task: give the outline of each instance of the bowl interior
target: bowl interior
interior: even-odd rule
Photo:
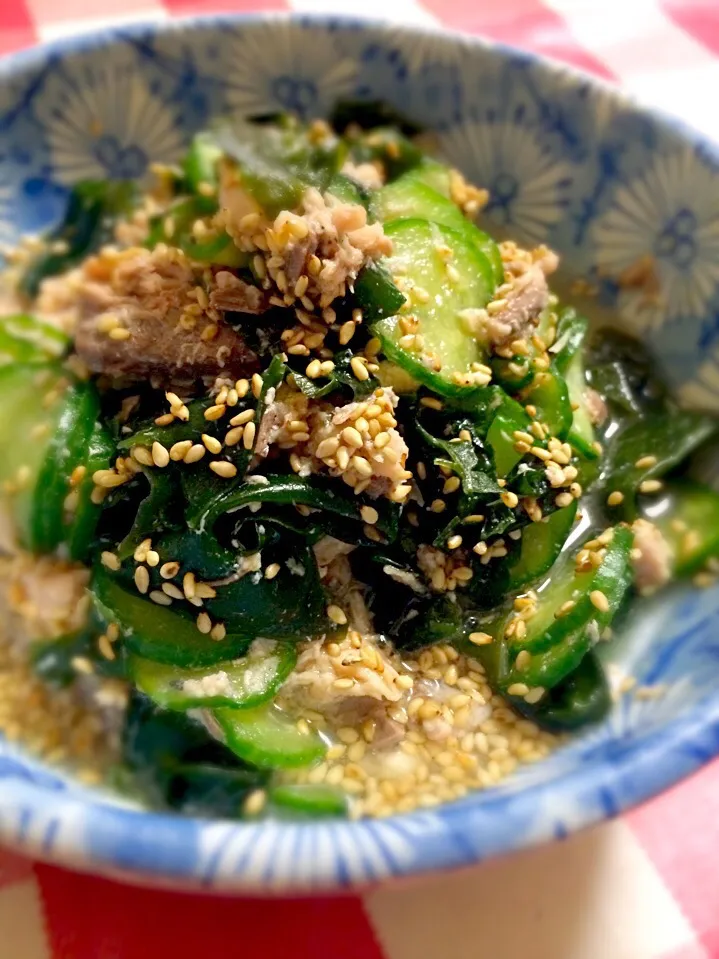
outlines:
[[[62,211],[69,186],[84,177],[145,177],[150,162],[177,162],[192,134],[220,114],[243,116],[291,110],[307,117],[325,114],[338,98],[383,99],[435,132],[440,151],[492,195],[486,221],[490,229],[528,243],[546,243],[558,250],[569,273],[586,277],[595,289],[597,308],[648,342],[681,400],[719,410],[719,154],[695,134],[625,101],[617,92],[547,61],[456,36],[335,19],[219,18],[101,34],[21,54],[0,64],[0,241],[6,245],[53,222]],[[565,833],[650,796],[719,752],[719,696],[712,673],[719,659],[719,589],[681,589],[634,610],[621,644],[607,644],[602,654],[614,667],[662,693],[651,698],[624,697],[606,722],[577,738],[540,765],[523,769],[505,785],[444,807],[380,822],[258,825],[200,821],[139,812],[33,761],[14,745],[0,741],[0,836],[32,852],[94,870],[226,889],[342,885],[465,863]]]

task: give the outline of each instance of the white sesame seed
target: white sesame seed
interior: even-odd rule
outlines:
[[[214,461],[209,464],[211,470],[219,476],[223,478],[232,478],[237,475],[237,467],[233,464],[226,461]]]
[[[149,588],[150,580],[148,569],[144,566],[141,565],[136,568],[134,574],[134,580],[137,590],[142,594],[146,594]]]
[[[347,617],[343,610],[337,605],[332,604],[327,607],[327,614],[329,619],[333,622],[339,625],[343,625],[347,623]]]
[[[157,467],[164,468],[169,464],[170,458],[168,450],[158,442],[156,440],[152,445],[151,451],[153,462]]]
[[[607,597],[601,590],[594,590],[590,592],[589,597],[592,604],[596,608],[601,612],[606,613],[610,611],[610,605]]]
[[[221,452],[222,448],[222,444],[218,439],[207,434],[203,433],[201,436],[202,442],[208,451],[213,454],[217,454]]]
[[[662,489],[663,485],[662,481],[655,479],[649,479],[639,483],[639,492],[643,494],[649,494],[657,492]]]
[[[154,590],[149,593],[150,600],[158,605],[165,606],[170,606],[172,603],[172,599],[162,591],[158,590]]]
[[[200,444],[193,444],[184,457],[184,462],[187,464],[192,464],[197,462],[205,456],[206,451],[204,446]]]

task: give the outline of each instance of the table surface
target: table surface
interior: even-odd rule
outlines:
[[[622,817],[549,847],[532,850],[459,873],[378,889],[360,897],[271,900],[210,898],[143,890],[35,864],[0,850],[0,959],[196,959],[200,956],[329,959],[501,959],[629,959],[719,959],[719,760],[657,799]],[[719,82],[719,0],[447,0],[162,0],[2,0],[0,7],[0,54],[83,30],[138,20],[158,20],[204,12],[288,9],[392,17],[404,23],[443,24],[547,54],[618,83],[645,102],[675,114],[719,140],[719,111],[714,104]]]

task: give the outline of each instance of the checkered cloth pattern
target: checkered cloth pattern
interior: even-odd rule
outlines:
[[[558,843],[458,873],[405,882],[352,897],[284,900],[212,898],[137,889],[31,862],[0,850],[0,959],[197,959],[204,956],[314,959],[517,959],[719,959],[719,760],[684,783],[629,814]],[[132,21],[152,21],[209,12],[287,9],[390,17],[402,23],[442,24],[549,55],[619,84],[646,103],[675,114],[719,141],[719,115],[714,98],[719,85],[719,0],[403,0],[103,0],[2,0],[0,7],[0,54],[69,34]]]

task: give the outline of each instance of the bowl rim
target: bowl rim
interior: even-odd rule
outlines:
[[[660,793],[719,755],[719,692],[692,704],[679,713],[659,738],[650,730],[629,744],[618,759],[607,756],[524,789],[510,791],[500,786],[429,810],[395,815],[379,821],[256,824],[227,820],[208,820],[130,808],[103,801],[101,794],[68,794],[33,781],[32,770],[42,773],[45,764],[21,753],[28,776],[0,774],[0,841],[24,855],[77,870],[156,887],[217,893],[256,894],[310,893],[356,889],[388,879],[467,867],[491,857],[556,839],[620,813]],[[43,67],[51,58],[100,49],[129,39],[221,27],[290,22],[350,31],[392,29],[405,35],[441,37],[469,51],[495,52],[498,57],[520,57],[548,72],[559,72],[577,84],[589,84],[622,104],[653,118],[693,145],[702,147],[719,163],[719,148],[683,120],[642,104],[611,83],[556,59],[459,31],[425,25],[408,25],[352,16],[269,11],[180,17],[162,21],[144,20],[89,31],[29,47],[0,58],[0,84]],[[147,862],[164,863],[168,845],[178,850],[206,829],[221,828],[226,839],[272,828],[279,833],[310,834],[332,829],[356,837],[373,837],[372,822],[447,842],[428,853],[419,852],[411,866],[376,878],[314,874],[300,879],[296,873],[269,879],[216,864],[199,875],[194,863],[152,867]],[[516,843],[505,835],[486,852],[457,841],[462,831],[455,825],[470,813],[473,796],[491,809],[511,801],[513,821],[521,832]],[[546,816],[534,831],[537,793],[561,792],[561,808],[577,811],[570,824]],[[141,824],[145,866],[123,865],[107,850],[122,841],[130,847],[137,842]],[[56,843],[56,823],[60,815],[83,820],[83,842],[73,834]],[[613,798],[608,787],[620,777],[624,782],[620,800]],[[93,837],[106,852],[93,852]],[[32,828],[33,820],[45,823],[43,829]]]

